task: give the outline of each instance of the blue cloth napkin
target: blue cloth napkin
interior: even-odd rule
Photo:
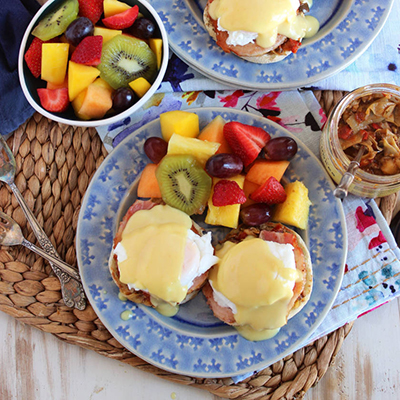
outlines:
[[[0,25],[0,129],[0,133],[4,135],[13,131],[30,117],[34,113],[34,109],[30,106],[25,97],[20,86],[18,75],[18,56],[20,44],[26,28],[34,15],[41,6],[34,0],[1,0]]]

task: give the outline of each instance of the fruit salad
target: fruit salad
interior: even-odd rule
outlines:
[[[198,115],[184,111],[169,111],[160,116],[161,131],[162,137],[149,137],[144,144],[144,152],[151,161],[144,169],[139,180],[137,194],[139,198],[162,198],[165,203],[181,210],[190,215],[206,212],[205,223],[212,225],[237,228],[240,220],[248,226],[258,226],[271,220],[302,229],[307,229],[310,202],[307,189],[301,181],[283,183],[283,176],[292,158],[297,154],[297,142],[291,137],[281,137],[271,138],[270,134],[261,128],[234,121],[227,122],[219,115],[200,131]]]
[[[24,60],[30,72],[39,82],[37,92],[40,103],[45,110],[56,113],[63,113],[71,107],[78,118],[82,120],[95,120],[114,115],[127,110],[146,94],[155,80],[161,65],[163,43],[158,26],[147,10],[116,0],[64,0],[54,11],[46,13],[31,32],[33,38],[24,56]]]

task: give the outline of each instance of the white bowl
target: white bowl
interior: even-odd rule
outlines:
[[[157,25],[163,44],[163,52],[161,65],[155,80],[146,94],[133,105],[125,111],[98,119],[86,121],[79,119],[75,114],[71,106],[64,113],[56,113],[47,111],[41,106],[37,92],[37,88],[45,87],[46,82],[33,76],[26,64],[24,60],[24,56],[33,39],[32,30],[37,25],[44,15],[56,9],[64,0],[49,0],[41,7],[32,20],[26,30],[20,46],[18,65],[20,83],[24,94],[30,104],[37,112],[50,119],[60,123],[77,126],[92,127],[107,125],[120,121],[132,114],[143,106],[155,92],[161,84],[163,78],[165,74],[168,62],[169,56],[168,40],[166,31],[161,19],[153,7],[145,0],[122,0],[131,6],[138,5],[140,11],[144,16],[153,20]]]

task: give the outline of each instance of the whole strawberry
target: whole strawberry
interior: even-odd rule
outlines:
[[[244,192],[240,187],[237,182],[223,179],[217,182],[214,187],[214,192],[212,198],[212,202],[214,206],[224,206],[236,204],[244,204],[247,199]]]
[[[275,178],[271,176],[268,180],[251,194],[250,198],[258,203],[276,204],[283,203],[286,199],[287,196],[285,190],[280,182]]]

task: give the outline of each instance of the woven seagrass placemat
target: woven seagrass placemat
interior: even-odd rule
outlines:
[[[48,263],[21,246],[11,247],[0,247],[0,309],[20,321],[52,334],[63,341],[93,350],[100,354],[128,364],[174,382],[201,388],[221,397],[232,399],[268,399],[272,400],[302,398],[307,391],[321,379],[335,358],[344,340],[351,330],[352,323],[345,326],[286,357],[242,382],[235,385],[231,378],[219,379],[199,379],[170,373],[150,365],[121,346],[105,328],[89,304],[84,311],[68,308],[62,303],[59,280],[53,275]],[[68,263],[76,266],[75,241],[76,227],[82,199],[92,176],[107,154],[96,130],[60,125],[36,114],[32,118],[15,131],[8,141],[17,162],[16,184],[60,255]],[[0,185],[0,208],[21,225],[25,237],[36,244],[35,238],[16,200],[5,184]],[[340,92],[314,92],[327,114],[344,93]],[[381,199],[380,206],[387,221],[391,220],[396,199],[394,195]]]

